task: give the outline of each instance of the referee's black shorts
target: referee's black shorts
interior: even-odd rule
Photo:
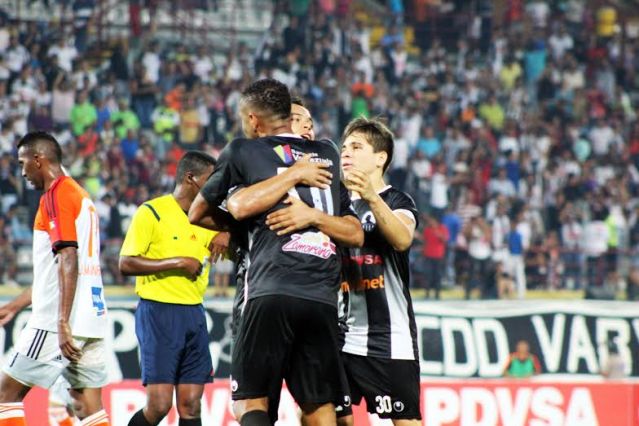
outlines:
[[[265,397],[273,393],[273,389],[285,379],[290,392],[298,404],[324,404],[342,400],[344,393],[340,378],[340,362],[338,346],[338,328],[336,307],[323,303],[289,296],[279,295],[259,297],[248,301],[241,318],[235,344],[232,352],[231,381],[233,400],[251,399]]]

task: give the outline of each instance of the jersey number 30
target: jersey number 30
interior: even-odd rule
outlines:
[[[375,397],[375,400],[377,404],[376,409],[377,413],[381,414],[384,413],[390,413],[392,410],[391,398],[387,395],[383,396],[379,395]]]

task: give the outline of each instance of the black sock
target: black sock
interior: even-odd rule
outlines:
[[[177,426],[202,426],[201,418],[197,418],[187,419],[180,418],[179,421],[179,425]]]
[[[149,422],[148,421],[145,417],[143,413],[143,410],[141,409],[133,415],[133,416],[129,421],[128,426],[155,426]]]
[[[259,410],[254,410],[246,413],[242,416],[240,423],[241,426],[272,426],[267,412]]]

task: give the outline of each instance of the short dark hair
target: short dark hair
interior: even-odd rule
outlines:
[[[24,147],[25,149],[34,150],[39,146],[50,161],[61,164],[62,160],[62,150],[57,140],[50,134],[44,131],[33,131],[24,135],[17,144],[17,149]]]
[[[240,100],[241,104],[247,104],[257,109],[262,113],[271,114],[276,118],[283,119],[289,119],[291,112],[291,97],[287,86],[284,84],[274,79],[266,78],[268,79],[262,79],[252,83],[242,91]]]
[[[306,108],[306,106],[303,100],[300,96],[292,96],[291,99],[291,104],[299,105],[300,106]]]
[[[370,119],[364,117],[360,117],[352,120],[345,129],[342,136],[342,142],[349,136],[355,133],[359,133],[363,135],[366,140],[373,148],[375,153],[383,151],[387,153],[387,158],[382,171],[386,172],[393,158],[394,146],[394,138],[393,134],[385,124],[379,119],[374,118]]]
[[[196,176],[198,176],[205,172],[206,169],[211,166],[215,166],[216,160],[210,155],[201,151],[187,151],[178,162],[176,174],[176,182],[178,183],[182,181],[187,173],[191,173]]]

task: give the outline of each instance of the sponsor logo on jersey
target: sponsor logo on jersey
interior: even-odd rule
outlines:
[[[308,153],[291,148],[290,145],[279,145],[273,148],[273,149],[281,160],[286,164],[289,165],[298,160],[302,159],[306,155],[310,155],[309,161],[313,163],[319,163],[326,164],[332,167],[334,163],[331,159],[325,158],[321,158],[317,153],[313,152]]]
[[[345,264],[357,264],[358,266],[367,265],[383,265],[383,260],[382,256],[375,254],[376,255],[370,254],[364,255],[352,255],[349,257],[344,257],[343,262]]]
[[[323,259],[327,259],[332,255],[336,255],[336,247],[329,237],[321,232],[306,232],[302,234],[291,234],[291,240],[282,247],[282,250],[286,252],[296,252],[310,255],[322,258]]]
[[[288,145],[279,145],[273,148],[276,153],[282,161],[286,164],[290,164],[294,161],[292,150],[291,152],[291,147]]]
[[[102,296],[102,287],[91,287],[92,297],[93,307],[96,308],[96,312],[97,316],[105,315],[105,305]]]
[[[368,279],[362,279],[354,285],[350,285],[347,281],[342,282],[341,287],[342,292],[350,292],[351,288],[355,291],[365,291],[382,289],[385,287],[383,274],[378,275],[380,276],[374,278]]]

